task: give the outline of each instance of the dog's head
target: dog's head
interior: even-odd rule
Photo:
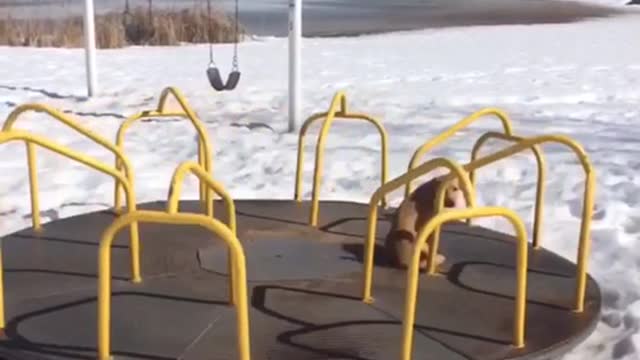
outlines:
[[[444,207],[453,208],[462,208],[466,207],[466,204],[463,192],[459,185],[460,183],[458,179],[454,178],[447,181],[448,175],[433,178],[429,181],[422,184],[411,194],[410,198],[404,200],[415,204],[415,210],[420,214],[428,214],[433,212],[436,205],[435,202],[437,197],[437,193],[441,186],[445,186],[444,193]]]
[[[445,194],[445,199],[444,206],[451,208],[460,207],[464,207],[464,195],[460,187],[459,179],[456,177],[446,182],[445,187],[446,187]],[[444,176],[438,178],[438,183],[442,184],[445,180]]]

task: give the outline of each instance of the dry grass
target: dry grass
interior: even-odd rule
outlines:
[[[136,8],[131,10],[130,16],[126,17],[121,13],[112,13],[96,15],[96,47],[101,48],[115,48],[130,45],[176,45],[180,43],[199,43],[208,42],[207,33],[207,9],[195,8],[180,10],[154,10],[150,21],[148,10],[144,8]],[[59,47],[71,48],[76,47],[84,47],[83,20],[81,16],[59,19],[14,19],[10,18],[0,19],[0,45],[18,46]],[[235,38],[235,25],[233,19],[218,10],[212,12],[210,27],[211,41],[215,43],[226,42],[233,42]],[[240,24],[238,36],[241,41],[244,34],[244,29]]]

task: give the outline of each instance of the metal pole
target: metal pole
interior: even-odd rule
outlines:
[[[296,124],[300,121],[301,113],[300,100],[301,102],[301,66],[300,59],[301,55],[302,23],[302,0],[290,0],[289,3],[289,132],[293,132],[296,128]]]
[[[85,0],[84,25],[85,49],[86,70],[88,91],[88,96],[92,97],[95,93],[97,89],[96,63],[95,46],[95,36],[94,13],[94,5],[93,0]]]

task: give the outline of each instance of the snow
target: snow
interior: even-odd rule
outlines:
[[[625,6],[631,0],[574,0],[574,1],[593,4],[611,7],[616,7]]]
[[[634,34],[640,32],[640,13],[631,15],[569,24],[451,28],[351,38],[305,39],[303,43],[304,115],[326,110],[335,91],[346,90],[351,109],[381,118],[390,136],[390,177],[396,177],[405,170],[413,150],[432,136],[475,111],[487,106],[503,108],[513,118],[515,133],[525,136],[546,133],[570,135],[585,147],[597,172],[596,214],[592,226],[593,243],[589,270],[603,288],[603,317],[592,335],[565,359],[638,359],[640,344],[640,211],[640,128],[640,47]],[[84,53],[79,49],[2,48],[0,54],[0,115],[3,119],[18,103],[43,102],[69,112],[81,123],[112,140],[123,118],[141,110],[154,108],[160,90],[170,85],[180,88],[207,126],[214,149],[214,176],[224,184],[235,198],[293,198],[297,134],[287,134],[287,39],[265,38],[240,44],[241,82],[234,92],[216,93],[209,88],[205,75],[208,57],[206,46],[135,48],[98,51],[100,97],[85,99]],[[185,121],[160,121],[134,124],[126,137],[126,150],[135,168],[138,203],[165,198],[170,178],[177,163],[196,158],[195,133]],[[379,140],[374,129],[360,123],[337,122],[328,139],[321,198],[367,201],[379,182]],[[574,261],[576,252],[584,176],[573,155],[561,146],[547,145],[543,148],[549,164],[544,211],[544,245]],[[42,150],[38,154],[43,221],[104,208],[112,204],[112,179]],[[530,230],[535,192],[536,170],[533,156],[524,153],[479,171],[478,188],[480,203],[509,207],[519,213]],[[7,233],[29,225],[29,197],[24,145],[13,143],[0,146],[0,233]],[[17,127],[39,133],[111,164],[112,155],[71,130],[41,115],[33,114],[21,119]],[[481,120],[429,154],[467,161],[473,141],[483,132],[500,129],[497,119]],[[222,45],[215,47],[215,57],[225,72],[230,68],[232,46]],[[304,196],[309,197],[313,141],[307,141]],[[498,230],[512,232],[505,222],[491,219],[480,222]],[[191,177],[183,198],[197,198],[196,184]],[[500,142],[492,142],[483,153],[502,146]],[[248,124],[264,124],[274,129],[259,127],[249,130]]]

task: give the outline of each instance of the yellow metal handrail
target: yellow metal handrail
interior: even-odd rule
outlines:
[[[544,202],[544,193],[545,171],[546,164],[544,158],[537,145],[530,146],[536,158],[538,167],[538,175],[535,210],[533,230],[533,247],[539,249],[539,231],[542,220],[542,213]],[[475,160],[482,145],[492,138],[497,138],[508,141],[517,142],[522,141],[523,137],[496,132],[487,132],[480,137],[476,142],[472,150],[471,161]],[[437,191],[435,204],[436,204],[435,214],[443,211],[446,189],[444,182]],[[429,252],[427,274],[435,274],[436,258],[436,252]],[[441,234],[440,227],[436,227],[433,236],[432,243],[434,248],[438,248]],[[469,171],[470,181],[475,190],[475,168]],[[471,221],[471,218],[466,219]]]
[[[537,249],[541,246],[540,234],[540,230],[542,222],[542,214],[544,206],[544,187],[546,175],[546,162],[543,154],[537,144],[530,147],[536,159],[538,178],[536,186],[536,198],[534,214],[534,219],[532,235],[532,243],[534,248]],[[520,136],[509,135],[497,132],[488,132],[479,137],[473,147],[471,155],[471,163],[476,159],[481,148],[487,141],[493,138],[514,142],[522,141],[524,138]],[[474,187],[476,186],[475,179],[475,170],[471,170],[469,173],[471,182]]]
[[[515,212],[509,209],[498,207],[477,207],[479,208],[455,209],[448,209],[432,218],[420,231],[417,237],[415,248],[407,277],[407,283],[405,301],[405,309],[403,323],[403,340],[401,354],[401,360],[410,360],[413,340],[413,329],[415,321],[415,313],[417,298],[417,292],[419,272],[420,252],[426,241],[436,228],[449,221],[490,216],[500,216],[506,218],[515,229],[517,241],[517,279],[513,331],[513,347],[520,348],[524,346],[525,317],[526,311],[527,257],[527,242],[526,233],[522,221]]]
[[[165,113],[166,102],[170,95],[176,100],[193,125],[198,135],[198,153],[199,163],[206,169],[207,173],[211,174],[213,170],[212,159],[213,154],[211,142],[204,124],[195,113],[182,93],[177,87],[166,87],[161,93],[156,111],[159,113]],[[200,183],[200,199],[207,212],[208,215],[213,216],[213,205],[210,191],[207,191],[205,184]]]
[[[199,178],[200,182],[206,185],[223,199],[229,219],[229,227],[234,236],[237,236],[237,231],[235,205],[233,199],[221,183],[215,181],[198,163],[191,161],[187,161],[180,164],[176,169],[172,177],[167,205],[167,213],[174,214],[178,212],[179,202],[182,189],[182,184],[187,173],[190,173]],[[228,272],[232,282],[234,275],[230,260],[228,260]],[[235,301],[232,289],[229,288],[231,303],[235,303]],[[228,253],[228,259],[231,259],[231,253]]]
[[[477,120],[485,116],[492,115],[496,116],[501,122],[505,134],[512,135],[512,126],[508,115],[502,110],[495,108],[485,108],[474,113],[463,119],[438,135],[434,137],[416,149],[410,161],[408,170],[415,168],[425,154],[436,146],[442,143],[459,131],[467,127]],[[409,182],[405,188],[405,197],[408,197],[412,191],[412,186]]]
[[[33,153],[33,145],[35,144],[40,146],[83,164],[112,177],[117,181],[121,183],[126,195],[128,209],[131,211],[136,211],[135,191],[124,175],[120,172],[103,164],[97,160],[53,142],[44,137],[20,130],[13,130],[0,132],[0,145],[10,141],[21,140],[25,142],[30,153]],[[139,243],[138,227],[136,222],[131,222],[131,244],[130,248],[131,254],[132,278],[133,282],[140,282]],[[5,324],[4,313],[4,294],[2,285],[0,285],[0,328],[4,328]],[[2,269],[0,265],[0,283],[2,283],[2,277],[1,275]]]
[[[398,177],[387,182],[376,190],[372,196],[369,205],[368,225],[367,236],[365,244],[363,294],[361,299],[365,302],[370,303],[373,301],[371,294],[376,228],[377,230],[378,204],[382,197],[413,180],[439,167],[445,167],[449,169],[453,176],[457,177],[460,181],[460,186],[467,202],[468,206],[475,207],[476,203],[475,191],[470,182],[466,173],[459,164],[451,160],[444,158],[436,158],[426,162]]]
[[[574,311],[579,313],[584,310],[587,276],[587,256],[590,252],[591,240],[591,217],[593,212],[594,200],[595,172],[587,155],[582,146],[567,136],[561,135],[548,135],[543,135],[524,138],[515,144],[496,152],[468,163],[463,166],[464,170],[470,172],[530,148],[535,145],[546,143],[555,143],[562,144],[570,148],[576,155],[585,173],[585,184],[583,205],[577,257],[576,280]],[[433,252],[437,252],[438,245],[434,240],[433,245]]]
[[[167,87],[162,92],[155,111],[142,111],[127,118],[119,127],[116,137],[116,146],[124,152],[124,135],[128,128],[135,122],[143,119],[163,117],[176,117],[188,119],[194,127],[198,135],[198,162],[208,173],[212,173],[212,153],[211,144],[205,126],[192,109],[180,91],[174,87]],[[202,205],[206,210],[208,215],[213,216],[213,205],[210,191],[205,190],[208,188],[201,181],[200,186],[200,200]],[[169,95],[173,96],[182,108],[183,112],[165,112],[166,103]],[[121,205],[119,187],[116,183],[115,194],[115,208],[119,209]],[[120,168],[120,163],[116,159],[116,167]]]
[[[131,164],[129,160],[119,148],[105,138],[82,126],[70,117],[56,109],[45,104],[33,103],[28,103],[16,107],[8,116],[3,125],[2,130],[4,132],[13,130],[14,125],[21,115],[28,111],[39,112],[43,112],[106,148],[112,152],[124,169],[124,173],[133,188],[135,178]],[[36,158],[35,149],[27,144],[27,153],[28,159],[32,208],[32,223],[35,230],[39,231],[41,227],[39,205],[39,200],[37,190],[37,173],[35,170]],[[116,203],[115,210],[119,210]]]
[[[319,133],[315,153],[315,161],[312,194],[312,206],[309,221],[312,226],[317,226],[319,211],[319,190],[324,158],[324,149],[327,135],[332,124],[336,118],[350,119],[367,121],[375,126],[379,133],[381,138],[381,185],[386,182],[388,171],[388,136],[380,121],[366,114],[348,112],[346,96],[343,91],[338,91],[333,98],[329,110],[325,113],[318,113],[313,115],[306,120],[300,130],[298,144],[297,163],[294,200],[301,202],[302,173],[304,154],[304,138],[309,127],[316,121],[320,119],[325,118]],[[386,206],[385,198],[381,198],[382,205]]]
[[[167,204],[167,212],[172,214],[178,212],[180,197],[185,176],[189,173],[194,175],[214,192],[220,196],[224,201],[229,218],[229,227],[235,236],[237,231],[235,207],[233,199],[221,183],[211,178],[211,177],[201,165],[193,161],[184,161],[176,169],[172,177],[170,187],[169,196]]]
[[[240,360],[250,360],[250,341],[246,268],[246,261],[244,251],[239,241],[229,228],[221,222],[206,215],[198,214],[178,213],[172,214],[155,211],[135,211],[117,218],[104,232],[101,239],[99,251],[99,282],[98,305],[98,354],[100,360],[110,360],[110,334],[111,312],[110,308],[111,286],[111,246],[115,236],[122,228],[133,222],[143,222],[176,225],[195,225],[205,228],[222,239],[230,249],[231,261],[235,275],[231,281],[231,285],[235,300],[237,332],[237,347]]]

